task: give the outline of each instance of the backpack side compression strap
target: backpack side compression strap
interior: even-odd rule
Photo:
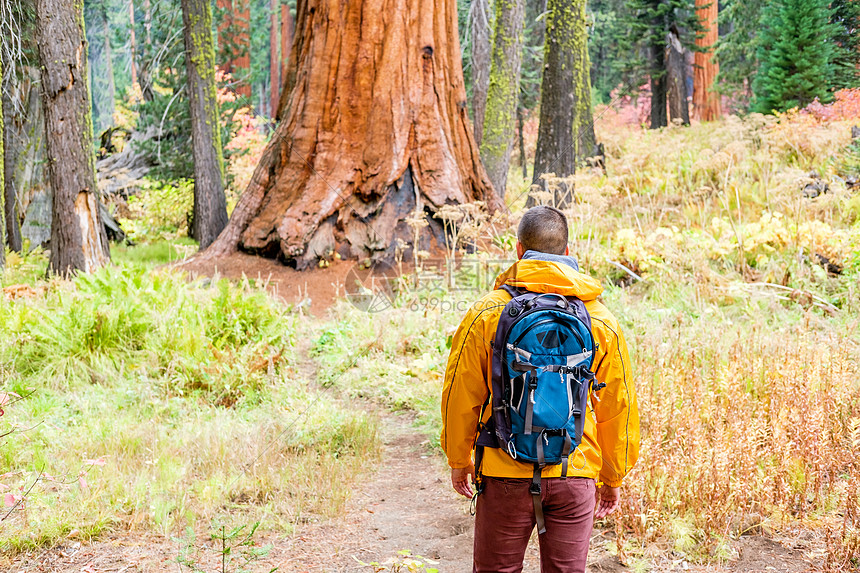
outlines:
[[[539,464],[535,462],[533,477],[529,489],[530,494],[532,495],[536,524],[539,535],[544,534],[546,531],[544,515],[542,510],[541,489],[541,468]]]

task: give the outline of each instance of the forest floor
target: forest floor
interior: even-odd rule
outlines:
[[[356,398],[354,406],[379,413],[383,447],[378,467],[371,469],[360,486],[356,487],[344,513],[335,519],[303,522],[288,536],[259,531],[253,538],[256,546],[271,545],[267,556],[256,558],[239,569],[241,562],[223,565],[219,541],[198,534],[195,542],[139,530],[114,532],[86,542],[73,531],[66,540],[47,549],[32,550],[18,555],[7,570],[18,573],[79,573],[192,571],[310,572],[426,571],[434,568],[441,572],[467,572],[471,567],[473,518],[469,514],[469,502],[452,492],[444,460],[430,447],[428,439],[413,428],[413,414],[380,409],[376,405]],[[757,535],[741,537],[736,543],[737,559],[721,565],[698,565],[666,557],[673,552],[655,547],[652,555],[629,559],[625,565],[610,551],[615,545],[613,529],[594,529],[588,569],[589,573],[631,571],[683,571],[724,573],[797,572],[817,569],[805,556],[813,546],[822,544],[808,533],[781,538]],[[246,278],[265,281],[269,290],[289,303],[300,304],[312,294],[314,315],[324,311],[341,293],[350,265],[339,262],[328,268],[299,273],[272,261],[238,254],[221,261],[184,265],[192,276],[201,277],[217,275],[233,279]],[[538,538],[534,534],[526,554],[524,573],[539,572]],[[183,556],[192,567],[180,565],[178,557]]]
[[[354,494],[344,516],[326,522],[306,524],[288,537],[259,535],[258,543],[273,546],[268,555],[247,565],[247,571],[314,572],[374,572],[373,562],[394,571],[409,571],[403,563],[406,552],[426,565],[448,573],[464,573],[471,569],[472,527],[468,501],[458,497],[450,488],[443,460],[431,453],[424,438],[412,430],[408,414],[388,413],[382,420],[384,431],[384,449],[380,465]],[[177,563],[177,557],[183,553],[203,572],[221,571],[221,556],[218,542],[206,541],[191,548],[185,541],[134,531],[115,534],[90,543],[71,539],[47,549],[20,554],[8,570],[15,573],[82,573],[187,571]],[[643,567],[632,562],[626,567],[606,549],[612,544],[612,530],[594,529],[588,573],[647,570],[726,573],[793,572],[815,570],[813,564],[805,560],[797,539],[744,536],[737,543],[739,559],[724,565],[697,566],[683,561],[656,563]],[[536,573],[540,570],[536,539],[534,535],[526,555],[524,573]],[[234,563],[226,571],[236,571]]]

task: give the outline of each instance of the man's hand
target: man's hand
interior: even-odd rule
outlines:
[[[611,487],[604,485],[596,490],[595,495],[595,519],[600,519],[612,513],[618,508],[620,497],[620,487]]]
[[[471,484],[471,479],[475,472],[474,465],[470,464],[467,468],[451,468],[451,474],[452,486],[456,492],[468,498],[473,497],[473,492]]]

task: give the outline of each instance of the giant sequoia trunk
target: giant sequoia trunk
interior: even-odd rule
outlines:
[[[516,113],[519,95],[522,46],[522,36],[525,12],[524,0],[495,0],[495,20],[489,85],[480,150],[482,160],[494,189],[500,196],[504,197],[510,159],[515,139],[516,121]]]
[[[105,264],[109,259],[108,243],[99,212],[99,200],[94,163],[92,126],[87,85],[87,60],[85,36],[83,26],[82,3],[63,0],[36,0],[36,34],[42,73],[47,149],[49,160],[49,176],[54,193],[50,254],[50,267],[52,272],[65,276],[80,271],[89,272]]]
[[[559,177],[574,175],[577,164],[596,154],[596,148],[591,99],[590,68],[587,47],[585,0],[549,0],[547,7],[545,60],[541,92],[540,118],[533,181],[538,182],[541,175],[552,173]],[[554,203],[561,209],[569,205],[573,197],[573,189],[563,184],[555,191]]]
[[[702,34],[696,38],[696,45],[703,50],[695,52],[693,102],[695,117],[703,121],[710,121],[718,119],[721,114],[719,95],[713,90],[716,77],[719,71],[719,66],[714,57],[714,48],[718,39],[718,2],[714,0],[696,0],[696,13],[703,30]]]
[[[220,132],[220,122],[216,92],[214,50],[212,35],[211,7],[208,0],[182,0],[186,67],[192,134],[192,151],[194,162],[194,198],[192,234],[203,249],[210,245],[227,224],[226,200],[223,185],[223,156]]]
[[[414,210],[432,213],[446,204],[483,200],[493,210],[500,205],[481,166],[467,114],[457,31],[456,0],[366,0],[343,3],[336,0],[299,0],[295,38],[284,90],[291,90],[288,103],[282,106],[282,118],[228,226],[205,256],[224,254],[239,249],[283,259],[301,269],[335,252],[346,258],[382,258],[394,253],[398,239],[409,240],[413,235],[405,220]],[[444,243],[440,220],[428,216],[429,227],[418,247],[427,251]]]
[[[482,143],[484,119],[490,77],[491,40],[490,35],[490,0],[473,0],[470,9],[470,30],[471,52],[472,105],[475,140],[479,144]]]

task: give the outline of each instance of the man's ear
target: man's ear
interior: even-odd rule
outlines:
[[[516,250],[518,261],[520,258],[521,260],[524,255],[526,250],[525,249],[523,245],[518,241],[517,240],[516,246]]]
[[[567,245],[564,254],[565,256],[569,256],[570,252],[569,245]]]

